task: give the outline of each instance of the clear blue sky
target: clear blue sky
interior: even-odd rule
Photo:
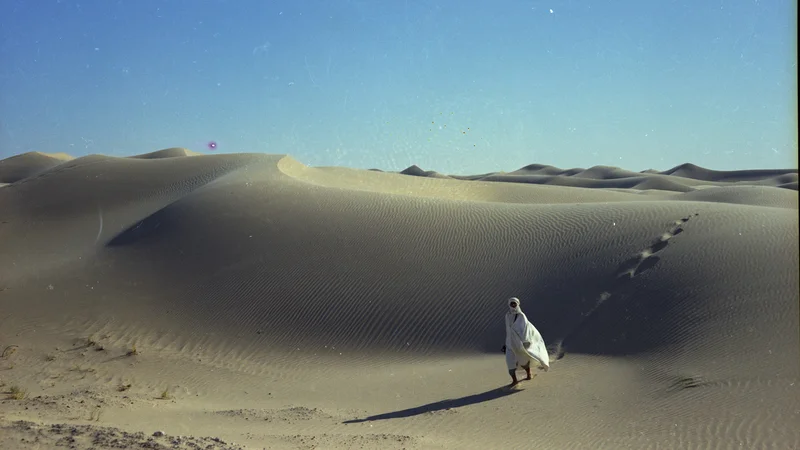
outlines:
[[[717,169],[797,167],[796,2],[789,0],[712,0],[706,1],[576,0],[541,1],[319,0],[1,0],[0,19],[0,159],[26,151],[64,152],[77,156],[93,153],[124,156],[177,146],[208,153],[207,142],[217,141],[215,152],[288,153],[305,164],[400,170],[412,164],[446,173],[473,173],[515,169],[534,162],[572,168],[611,164],[633,170],[664,169],[686,162]]]

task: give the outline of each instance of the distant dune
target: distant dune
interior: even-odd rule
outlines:
[[[53,448],[63,435],[49,424],[80,425],[75,440],[104,435],[97,448],[107,448],[127,430],[126,443],[158,442],[191,448],[196,442],[227,448],[529,448],[725,448],[796,448],[800,443],[800,320],[797,170],[714,171],[687,163],[666,171],[633,172],[606,166],[568,170],[537,164],[509,172],[454,177],[413,166],[399,173],[331,167],[313,168],[284,155],[246,154],[201,155],[175,148],[127,158],[94,155],[78,158],[29,153],[0,160],[0,250],[0,351],[0,384],[10,398],[0,403],[0,445],[34,448],[34,436]],[[509,381],[501,352],[505,299],[515,295],[548,344],[553,367],[515,390],[500,388]]]
[[[169,148],[161,150],[144,154],[132,156],[131,158],[142,159],[151,159],[168,158],[188,156],[198,156],[202,154],[195,152],[190,150],[182,148]]]
[[[651,170],[634,172],[607,166],[597,166],[587,169],[562,169],[547,165],[533,164],[509,173],[492,173],[470,176],[449,176],[440,174],[434,171],[425,171],[417,166],[411,166],[400,173],[409,175],[439,178],[450,178],[479,181],[496,181],[518,183],[543,184],[589,188],[610,188],[688,192],[699,188],[738,185],[750,185],[780,187],[797,190],[798,173],[796,169],[764,170],[715,171],[687,163],[662,172]]]
[[[64,153],[51,154],[36,152],[29,152],[5,159],[0,161],[0,183],[12,183],[32,176],[36,174],[56,166],[74,158]]]

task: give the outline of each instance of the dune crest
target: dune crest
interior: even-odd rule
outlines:
[[[199,156],[203,154],[196,152],[183,148],[177,147],[173,147],[148,153],[132,156],[129,158],[144,159],[150,159],[171,158],[176,157],[195,156]]]

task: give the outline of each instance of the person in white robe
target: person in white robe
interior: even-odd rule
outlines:
[[[527,380],[532,379],[531,370],[531,363],[535,362],[538,368],[545,371],[549,371],[549,356],[543,339],[540,333],[529,321],[521,309],[519,298],[513,297],[507,301],[508,309],[505,315],[506,341],[502,349],[504,354],[508,370],[512,380],[511,387],[519,382],[516,375],[517,368],[522,367],[526,372]]]

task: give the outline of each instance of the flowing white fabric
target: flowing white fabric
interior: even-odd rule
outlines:
[[[518,367],[534,362],[545,371],[549,371],[549,356],[543,338],[536,328],[530,323],[521,309],[519,299],[513,297],[507,301],[510,310],[505,314],[506,334],[506,350],[505,357],[508,370],[513,370]],[[511,302],[516,303],[516,307],[511,307]]]

